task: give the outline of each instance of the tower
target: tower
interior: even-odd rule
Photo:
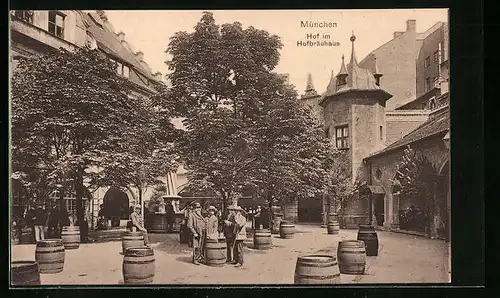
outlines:
[[[362,159],[382,148],[385,141],[385,102],[393,96],[380,87],[380,79],[382,75],[375,66],[375,73],[360,67],[357,62],[354,43],[356,39],[354,32],[350,38],[352,45],[350,61],[346,67],[343,56],[339,73],[332,77],[326,91],[322,96],[319,103],[324,109],[324,121],[329,136],[337,149],[349,151],[353,183],[357,178],[364,180],[368,177],[362,165]]]
[[[307,81],[304,95],[300,96],[303,103],[309,106],[313,109],[314,114],[318,121],[323,122],[323,109],[319,104],[321,97],[316,91],[314,87],[312,79],[312,75],[309,72],[307,79]]]

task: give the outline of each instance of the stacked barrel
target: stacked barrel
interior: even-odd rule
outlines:
[[[337,217],[337,215],[332,213],[328,215],[327,232],[329,234],[339,234],[340,229]]]

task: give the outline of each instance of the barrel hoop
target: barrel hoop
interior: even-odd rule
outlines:
[[[36,261],[40,264],[38,265],[53,264],[64,263],[65,260],[64,259],[60,259],[58,260],[38,260]]]
[[[322,263],[310,263],[312,262],[305,263],[299,262],[300,267],[314,267],[319,268],[328,267],[332,267],[338,264],[336,263],[338,262]]]
[[[340,277],[340,273],[337,273],[337,274],[322,276],[317,276],[301,275],[297,275],[298,278],[303,279],[308,279],[323,280],[332,279]]]
[[[56,247],[61,246],[63,245],[62,238],[60,241],[54,242],[50,243],[52,242],[39,242],[35,245],[38,247]]]
[[[153,260],[139,261],[134,261],[128,260],[124,260],[124,264],[145,264],[154,263],[155,261],[155,259],[151,259]]]
[[[154,277],[155,275],[154,273],[147,275],[143,277],[138,277],[140,278],[131,275],[129,274],[125,274],[124,272],[124,278],[128,280],[141,280]]]
[[[339,252],[344,253],[357,254],[361,254],[361,255],[365,253],[366,251],[367,250],[357,251],[346,251],[342,250]]]
[[[41,251],[37,250],[36,249],[35,254],[41,254],[56,253],[64,252],[65,250],[64,248],[62,249],[50,251]]]

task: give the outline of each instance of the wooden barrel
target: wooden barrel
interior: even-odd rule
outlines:
[[[295,225],[287,222],[286,221],[282,221],[280,225],[280,237],[285,239],[289,239],[293,238],[295,231]]]
[[[279,213],[275,213],[274,215],[273,213],[273,225],[271,231],[274,234],[278,234],[280,231],[280,226],[281,222],[283,219],[283,214]]]
[[[152,248],[146,247],[136,247],[127,249],[123,261],[123,275],[125,284],[146,284],[152,282],[155,274],[155,263],[154,252]]]
[[[271,248],[272,244],[271,232],[269,230],[265,229],[258,229],[260,230],[255,230],[254,237],[254,241],[253,239],[255,249],[263,250],[267,250]]]
[[[64,226],[61,233],[61,236],[65,249],[78,249],[80,244],[80,231],[79,226]]]
[[[353,240],[347,240],[345,241],[340,241],[338,245],[337,254],[338,261],[340,273],[345,274],[355,274],[357,275],[364,274],[366,263],[366,254],[365,245],[363,241]]]
[[[366,250],[366,255],[369,256],[377,256],[378,254],[379,243],[377,234],[373,226],[369,225],[360,225],[359,230],[357,236],[357,240],[364,241]]]
[[[11,264],[11,281],[12,285],[18,285],[22,286],[31,285],[41,285],[40,279],[39,268],[38,263],[34,261],[12,261]]]
[[[335,213],[331,213],[329,214],[328,215],[328,223],[331,222],[338,222],[338,215]]]
[[[250,228],[251,227],[246,227],[246,237],[249,238],[253,238],[254,233],[254,229]]]
[[[217,239],[219,240],[211,239],[206,239],[206,251],[205,256],[206,264],[210,266],[215,266],[219,267],[223,266],[226,262],[227,258],[227,245],[225,239]]]
[[[133,247],[135,248],[136,247],[141,248],[139,247],[144,247],[144,238],[142,232],[135,232],[127,231],[124,235],[122,239],[122,251],[124,255],[128,249]]]
[[[34,242],[34,236],[32,228],[28,227],[26,227],[21,229],[21,234],[19,238],[20,245],[21,244],[33,244]]]
[[[151,227],[150,232],[153,233],[166,233],[168,225],[167,224],[167,217],[166,213],[154,213],[156,214],[152,214],[150,219],[151,221]]]
[[[43,274],[49,274],[62,272],[64,267],[65,255],[65,250],[64,245],[61,239],[47,239],[45,240],[41,240],[37,242],[35,253],[35,259],[39,266],[39,272]]]
[[[309,255],[307,256],[298,257],[295,270],[294,283],[297,284],[336,284],[340,283],[340,273],[337,261],[335,257],[326,255]]]
[[[327,233],[330,234],[339,234],[340,226],[339,228],[339,223],[336,221],[331,221],[333,222],[328,222],[327,227]]]

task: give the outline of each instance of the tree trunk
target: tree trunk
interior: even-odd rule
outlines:
[[[79,169],[77,172],[77,175],[75,179],[76,206],[77,219],[80,229],[80,234],[81,242],[85,242],[88,236],[88,232],[87,229],[83,228],[85,224],[85,212],[84,208],[83,199],[85,192],[85,187],[83,183],[83,169]]]
[[[143,189],[140,187],[138,187],[139,199],[139,203],[141,207],[141,215],[144,221],[144,206],[142,198]]]

